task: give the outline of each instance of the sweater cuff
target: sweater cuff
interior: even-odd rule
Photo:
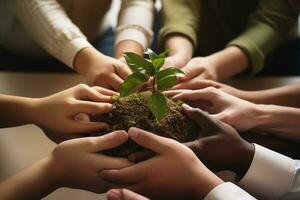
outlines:
[[[294,161],[290,158],[256,144],[255,145],[255,152],[254,157],[249,169],[243,178],[240,180],[239,185],[252,194],[254,194],[257,198],[262,199],[280,199],[281,196],[287,192],[293,180],[294,176]]]
[[[73,69],[73,64],[75,57],[79,51],[83,49],[88,47],[92,47],[92,45],[85,39],[81,38],[77,38],[72,40],[62,49],[62,53],[61,58],[63,58],[63,62],[68,66]]]
[[[255,74],[262,70],[264,66],[264,62],[265,58],[264,54],[252,41],[247,39],[248,38],[238,38],[234,40],[233,40],[226,45],[229,46],[235,46],[239,48],[245,53],[248,58],[250,67],[251,67],[251,74]]]
[[[144,50],[150,46],[152,42],[153,35],[152,31],[146,29],[140,26],[136,25],[125,25],[127,26],[119,27],[117,28],[116,33],[116,38],[115,45],[123,41],[128,40],[134,41],[138,43],[142,46]]]

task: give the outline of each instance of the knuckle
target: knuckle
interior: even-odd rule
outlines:
[[[63,106],[67,108],[71,108],[71,107],[75,106],[76,102],[75,103],[75,99],[71,98],[68,98],[63,102]]]

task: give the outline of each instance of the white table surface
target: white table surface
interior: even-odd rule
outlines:
[[[38,127],[30,125],[13,128],[0,129],[0,181],[9,177],[20,171],[50,153],[56,145],[46,138]],[[73,86],[84,81],[82,77],[74,74],[44,73],[24,73],[0,72],[0,94],[6,94],[33,97],[43,97]],[[290,77],[288,78],[261,78],[241,79],[230,81],[230,83],[241,88],[248,89],[258,89],[274,87],[288,84],[296,82],[300,82],[300,77]],[[82,200],[105,199],[105,195],[100,195],[80,190],[76,190],[61,188],[43,199],[48,200],[58,200],[63,199]]]

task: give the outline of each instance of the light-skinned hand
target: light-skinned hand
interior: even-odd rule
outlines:
[[[117,91],[119,91],[121,85],[124,80],[132,73],[129,67],[125,64],[117,59],[104,55],[92,48],[86,48],[81,51],[76,57],[74,63],[74,69],[81,74],[86,77],[87,81],[90,86],[99,86]]]
[[[78,114],[83,113],[90,115],[106,113],[112,109],[112,100],[111,96],[118,93],[102,88],[98,87],[92,87],[82,84],[76,86],[53,95],[35,100],[34,110],[32,110],[34,117],[34,123],[41,127],[47,128],[54,132],[71,134],[95,131],[101,129],[105,128],[107,125],[101,122],[91,122],[86,120],[82,120],[76,117]]]
[[[204,166],[192,151],[184,145],[174,140],[158,136],[143,130],[135,128],[130,128],[128,132],[130,138],[138,144],[156,153],[157,155],[150,159],[126,168],[114,170],[106,170],[101,172],[100,175],[103,179],[111,183],[113,188],[125,188],[154,199],[177,199],[202,198],[208,194],[213,188],[222,183],[222,181]]]
[[[70,140],[64,142],[58,145],[49,157],[49,176],[53,176],[50,180],[56,179],[55,183],[57,188],[62,187],[78,188],[100,193],[107,191],[108,188],[106,183],[99,177],[99,172],[109,169],[119,169],[133,165],[127,159],[107,156],[99,152],[116,147],[124,143],[128,140],[128,134],[124,131],[116,131],[99,137],[89,137]]]
[[[208,112],[218,119],[232,126],[239,131],[245,131],[253,129],[263,122],[264,115],[263,112],[260,112],[259,107],[255,104],[238,98],[213,87],[209,87],[204,89],[198,90],[177,90],[169,91],[165,92],[166,95],[173,98],[175,100],[181,100],[194,107],[199,108]]]

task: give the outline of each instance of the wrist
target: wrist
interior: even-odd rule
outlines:
[[[195,175],[195,179],[197,182],[191,187],[194,189],[194,193],[196,197],[195,199],[204,199],[214,188],[223,183],[225,182],[208,169],[206,167],[207,172],[203,172],[203,169],[200,169],[198,174]]]
[[[86,48],[85,48],[78,52],[74,60],[74,70],[83,75],[86,76],[87,73],[93,65],[94,62],[97,61],[101,60],[105,58],[105,56],[94,48],[90,47]]]
[[[52,191],[64,186],[62,179],[62,170],[59,168],[57,162],[56,164],[52,156],[48,156],[39,162],[41,162],[41,175],[43,178],[43,180],[48,180],[46,181],[48,185],[47,187]]]

